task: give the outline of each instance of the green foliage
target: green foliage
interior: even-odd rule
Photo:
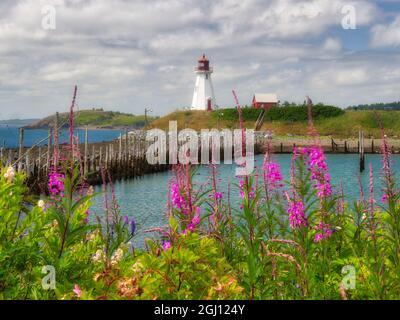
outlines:
[[[180,205],[173,204],[169,212],[169,227],[163,231],[161,240],[146,240],[146,249],[133,249],[131,245],[133,234],[113,196],[103,215],[97,217],[97,223],[89,224],[86,218],[94,195],[90,190],[82,189],[78,169],[65,169],[64,192],[36,202],[27,195],[24,177],[10,168],[1,170],[0,185],[0,299],[400,299],[400,203],[395,183],[386,177],[389,194],[386,204],[381,206],[363,199],[350,206],[335,194],[320,198],[303,152],[294,158],[289,191],[270,189],[264,172],[245,177],[239,182],[241,207],[233,208],[217,195],[216,185],[196,191],[192,183],[193,170],[188,167],[175,173],[179,178],[179,187],[173,191],[180,194]],[[302,202],[307,223],[296,227],[289,225],[287,203],[294,199]],[[55,288],[43,288],[44,266],[52,266],[56,272]],[[317,241],[318,225],[322,222],[330,227],[330,237]],[[353,275],[354,287],[346,287],[346,278]],[[204,208],[200,220],[196,221],[197,209]],[[216,172],[212,171],[212,181],[217,182]]]
[[[119,294],[116,298],[144,299],[241,299],[243,289],[238,285],[234,271],[220,253],[219,245],[216,241],[206,237],[201,237],[195,233],[189,233],[186,235],[182,235],[175,243],[173,247],[167,250],[160,250],[156,244],[152,242],[149,252],[143,252],[133,259],[133,266],[128,274],[124,275],[117,285]]]
[[[75,126],[82,127],[86,126],[99,127],[128,127],[141,128],[146,125],[146,117],[143,115],[135,115],[127,113],[118,112],[114,111],[105,111],[101,109],[94,109],[90,110],[83,110],[76,112],[76,117],[74,120]],[[37,127],[46,127],[51,126],[54,121],[54,116],[51,116],[38,121],[28,127],[34,128]],[[64,123],[68,127],[68,120],[69,114],[65,113],[59,114],[59,119],[60,123]],[[147,116],[147,120],[149,123],[153,121],[157,117]]]
[[[292,122],[301,121],[307,121],[308,115],[307,107],[304,105],[296,105],[292,104],[284,107],[279,107],[268,109],[265,116],[265,120],[274,121]],[[335,117],[345,114],[343,110],[339,108],[322,104],[313,105],[312,111],[313,119],[317,120]],[[238,119],[238,114],[237,109],[233,108],[231,109],[226,109],[213,111],[212,115],[214,119],[218,118],[224,120],[232,121]],[[252,108],[243,108],[242,110],[244,121],[256,121],[258,118],[261,110]]]
[[[353,106],[348,107],[347,109],[352,110],[400,110],[400,101],[396,101],[398,102],[384,103],[362,104],[361,105]]]

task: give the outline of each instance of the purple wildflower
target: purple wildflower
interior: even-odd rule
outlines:
[[[125,225],[129,224],[129,219],[128,215],[126,215],[123,217],[123,221]]]
[[[315,227],[315,230],[321,231],[314,236],[314,242],[320,242],[320,241],[329,239],[332,235],[335,230],[336,229],[332,229],[329,225],[322,222],[320,224]]]
[[[391,166],[390,150],[386,135],[382,132],[382,144],[381,148],[383,167],[384,182],[383,195],[381,199],[382,202],[386,203],[389,199],[393,198],[395,194],[394,187],[394,181]]]
[[[323,150],[319,147],[314,146],[310,148],[303,148],[302,153],[308,156],[307,164],[311,173],[311,178],[315,183],[315,187],[317,191],[317,195],[321,200],[332,195],[331,178],[329,174],[325,156]]]
[[[194,231],[199,224],[200,224],[201,220],[200,216],[201,212],[201,208],[200,207],[196,207],[196,213],[189,224],[187,228],[188,231]]]
[[[76,284],[75,283],[73,291],[78,298],[81,298],[82,294],[82,289],[81,291],[80,287]]]
[[[217,200],[222,199],[222,193],[220,192],[215,192],[215,199]]]
[[[170,249],[171,247],[171,243],[168,241],[164,241],[162,245],[164,250],[166,251]]]
[[[294,229],[298,228],[303,226],[306,227],[308,226],[308,222],[304,212],[304,205],[302,201],[300,200],[291,200],[288,194],[286,194],[289,204],[287,211],[289,214],[289,220],[291,228]]]
[[[245,184],[244,180],[240,180],[239,183],[239,194],[240,198],[244,199],[245,197],[245,192],[244,188]],[[255,190],[253,186],[250,191],[249,189],[248,196],[249,200],[254,199],[255,195]]]
[[[48,188],[51,196],[59,196],[63,197],[64,195],[64,180],[65,176],[55,171],[54,171],[49,174]]]
[[[130,222],[130,230],[131,236],[134,236],[136,229],[136,222],[132,219]]]
[[[181,194],[180,187],[178,183],[172,183],[171,188],[171,197],[172,205],[176,208],[182,210],[183,213],[187,215],[190,211],[187,201],[186,201],[184,196]]]
[[[270,192],[278,188],[283,187],[282,181],[282,177],[280,165],[277,163],[270,162],[264,164],[264,176],[267,186],[267,190]]]

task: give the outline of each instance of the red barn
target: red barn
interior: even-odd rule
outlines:
[[[269,109],[273,107],[277,107],[278,105],[278,99],[276,94],[269,93],[267,94],[259,94],[255,93],[253,98],[252,105],[252,107],[258,109],[262,108]]]

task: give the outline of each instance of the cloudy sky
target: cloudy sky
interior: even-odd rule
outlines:
[[[74,84],[78,85],[78,108],[96,107],[142,114],[145,107],[151,107],[157,116],[190,105],[195,79],[193,68],[198,57],[204,52],[209,57],[214,68],[213,78],[217,102],[221,106],[233,105],[231,90],[235,88],[242,104],[249,103],[254,92],[276,92],[281,100],[302,102],[305,95],[310,95],[315,102],[319,101],[345,107],[353,104],[396,101],[400,99],[400,1],[366,0],[204,0],[8,0],[0,0],[0,119],[38,117],[68,109]],[[353,22],[349,5],[355,9],[356,29],[343,29],[343,23]],[[55,29],[51,29],[51,18],[48,5],[55,7]]]

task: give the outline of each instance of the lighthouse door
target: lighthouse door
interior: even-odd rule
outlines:
[[[207,111],[212,111],[212,102],[211,98],[208,98],[207,101]]]

